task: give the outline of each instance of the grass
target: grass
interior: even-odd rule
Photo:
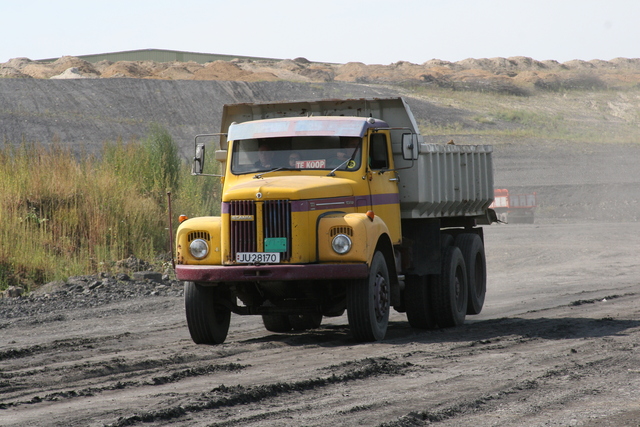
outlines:
[[[416,90],[412,93],[443,109],[457,112],[452,120],[436,122],[425,120],[419,122],[420,131],[425,135],[437,136],[441,135],[450,136],[458,135],[495,137],[501,140],[512,140],[520,138],[533,138],[574,142],[609,143],[631,143],[636,144],[640,142],[640,88],[635,87],[610,90],[571,90],[556,92],[536,92],[527,97],[496,93],[465,92],[438,88]]]
[[[159,126],[152,126],[146,139],[139,141],[106,143],[98,156],[79,155],[64,147],[54,144],[23,143],[19,146],[5,145],[0,148],[0,290],[15,284],[33,286],[71,276],[114,270],[116,261],[132,256],[161,263],[169,251],[167,191],[171,191],[173,198],[173,217],[183,213],[192,216],[219,214],[218,180],[190,176],[190,166],[179,160],[177,148],[168,133]]]

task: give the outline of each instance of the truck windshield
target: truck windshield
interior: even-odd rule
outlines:
[[[288,137],[249,139],[234,141],[231,165],[231,171],[235,174],[243,174],[261,172],[276,169],[301,170],[305,169],[316,170],[332,170],[341,164],[337,170],[351,171],[359,170],[361,164],[362,138],[356,137],[321,136],[304,136],[300,137]]]

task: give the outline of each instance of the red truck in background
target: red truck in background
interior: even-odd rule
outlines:
[[[537,197],[536,193],[522,194],[510,194],[508,189],[494,189],[494,201],[489,207],[495,210],[499,220],[505,223],[525,223],[532,224],[534,221],[534,212],[537,205]]]

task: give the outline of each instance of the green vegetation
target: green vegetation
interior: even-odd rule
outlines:
[[[24,143],[18,147],[5,144],[0,150],[0,290],[17,283],[34,285],[71,276],[113,270],[116,261],[132,256],[149,261],[166,259],[169,248],[167,190],[172,192],[173,217],[183,214],[191,216],[219,214],[218,179],[190,176],[190,166],[179,160],[177,148],[166,130],[154,124],[145,140],[125,143],[121,141],[106,143],[100,156],[76,155],[68,149],[55,144],[48,146],[32,143]]]

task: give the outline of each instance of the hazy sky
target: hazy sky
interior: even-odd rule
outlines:
[[[640,57],[640,1],[636,0],[270,0],[114,0],[107,1],[40,0],[0,0],[0,63],[19,57],[40,59],[152,48],[223,54],[291,59],[301,56],[313,61],[342,63],[356,61],[368,64],[388,64],[403,60],[419,64],[434,58],[453,62],[468,58],[527,56],[539,60],[553,59],[560,61]]]

